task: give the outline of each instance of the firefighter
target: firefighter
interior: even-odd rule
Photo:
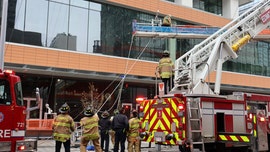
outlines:
[[[128,152],[133,152],[133,148],[135,151],[135,152],[139,152],[140,150],[140,139],[139,134],[140,124],[140,120],[138,118],[138,112],[135,110],[133,110],[131,114],[131,118],[129,120],[129,129],[127,134],[128,146]]]
[[[164,84],[164,93],[167,94],[168,88],[169,85],[169,88],[173,87],[173,83],[172,81],[173,77],[173,73],[174,65],[170,57],[170,54],[168,50],[165,50],[163,53],[162,57],[159,61],[158,69],[159,75],[161,79]]]
[[[99,124],[101,139],[101,147],[103,151],[108,152],[109,148],[109,131],[111,127],[111,122],[109,118],[109,114],[108,111],[104,111],[101,115],[101,119],[99,120]],[[105,150],[104,147],[104,142],[105,144]]]
[[[91,141],[93,142],[94,148],[96,152],[102,152],[102,150],[100,146],[99,137],[100,139],[98,124],[99,118],[98,116],[94,111],[92,107],[87,107],[85,111],[84,112],[85,117],[83,117],[80,121],[80,125],[81,125],[83,129],[82,138],[81,136],[80,152],[86,152],[86,147],[90,140]]]
[[[119,148],[119,143],[121,146],[121,152],[124,152],[125,150],[126,133],[128,130],[128,126],[129,126],[128,122],[128,118],[127,117],[124,113],[125,113],[125,109],[126,108],[122,107],[118,114],[115,115],[112,122],[112,127],[115,132],[115,137],[114,152],[118,152]]]
[[[55,152],[60,152],[62,144],[63,143],[65,150],[65,152],[70,152],[70,140],[71,134],[75,129],[75,124],[73,118],[68,114],[70,110],[70,108],[67,103],[66,103],[62,105],[59,110],[60,114],[54,119],[54,122],[52,127],[53,131],[53,137],[56,142],[55,147]]]
[[[170,14],[166,16],[163,18],[162,26],[171,26],[171,15]]]

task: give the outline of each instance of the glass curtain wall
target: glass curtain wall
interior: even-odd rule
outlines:
[[[199,9],[207,12],[213,13],[218,15],[222,15],[222,0],[193,0],[193,8]]]
[[[152,61],[158,61],[164,49],[168,49],[168,39],[155,39],[141,38],[135,37],[132,41],[132,22],[135,18],[138,23],[150,23],[156,14],[149,14],[121,7],[114,6],[107,4],[102,4],[80,0],[9,0],[9,6],[7,30],[7,41],[32,45],[46,47],[89,53],[96,53],[115,56],[135,58]],[[254,41],[241,49],[238,59],[230,61],[224,64],[224,70],[267,76],[270,76],[269,69],[269,42],[258,42]],[[205,11],[209,11],[216,14],[221,13],[222,7],[222,1],[218,0],[193,0],[194,8],[201,8]],[[176,58],[179,57],[202,40],[197,39],[177,39],[175,44],[176,50]],[[174,23],[187,25],[189,23],[173,20]]]

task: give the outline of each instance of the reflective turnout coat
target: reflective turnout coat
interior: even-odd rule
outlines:
[[[163,78],[170,78],[172,76],[173,72],[174,65],[171,59],[172,58],[166,57],[164,57],[160,59],[159,62],[159,69],[158,69],[160,77]]]
[[[58,141],[65,142],[70,139],[71,134],[75,129],[75,125],[73,119],[70,115],[66,114],[59,114],[54,120],[53,127],[52,125],[53,133],[53,138]]]
[[[80,121],[80,125],[83,126],[83,137],[88,139],[91,140],[97,139],[101,136],[99,136],[99,132],[98,123],[99,119],[98,115],[95,115],[91,117],[83,117]]]

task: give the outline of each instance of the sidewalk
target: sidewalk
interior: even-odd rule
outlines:
[[[47,139],[49,140],[38,140],[38,152],[51,152],[55,151],[55,141],[51,139]],[[158,148],[156,148],[154,143],[151,143],[151,147],[149,149],[149,143],[145,142],[142,142],[141,145],[141,152],[157,152]],[[164,152],[179,152],[178,147],[176,146],[163,146],[162,144],[161,149],[161,151]],[[71,152],[80,152],[80,151],[79,147],[75,148],[76,147],[72,147],[71,150]],[[110,146],[109,150],[111,150],[113,148],[111,143],[110,142]],[[61,152],[64,152],[64,148],[62,145]],[[127,152],[127,141],[126,144],[126,149],[125,151]]]

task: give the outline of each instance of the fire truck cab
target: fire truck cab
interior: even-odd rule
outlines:
[[[0,151],[9,151],[13,152],[20,151],[37,151],[37,140],[31,139],[25,139],[26,120],[26,116],[27,110],[23,103],[23,99],[21,81],[19,77],[15,75],[14,71],[5,70],[7,71],[0,71],[0,147]]]

